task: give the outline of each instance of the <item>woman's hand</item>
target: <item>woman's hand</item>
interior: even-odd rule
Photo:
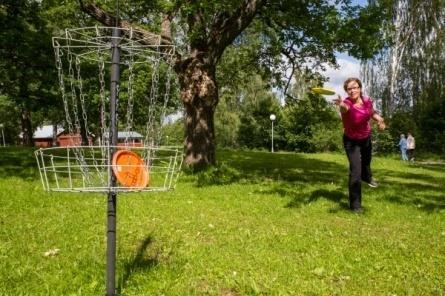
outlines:
[[[386,128],[386,125],[384,121],[382,120],[384,119],[377,121],[378,129],[382,131]]]
[[[348,107],[344,102],[341,96],[339,94],[336,99],[333,99],[334,104],[338,106],[339,106],[341,114],[342,113],[344,113],[348,111]]]
[[[386,125],[384,121],[383,116],[382,118],[379,114],[375,113],[372,115],[372,119],[376,121],[378,128],[378,129],[382,131],[383,130],[386,128]]]
[[[340,107],[341,107],[342,103],[343,105],[343,100],[339,94],[336,99],[335,97],[334,101],[333,99],[334,104]]]

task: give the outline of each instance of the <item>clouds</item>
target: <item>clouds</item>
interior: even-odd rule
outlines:
[[[336,58],[340,67],[337,69],[331,68],[333,67],[328,67],[324,75],[329,77],[329,81],[325,83],[326,87],[334,89],[340,95],[344,96],[346,95],[343,89],[343,84],[346,79],[350,77],[356,77],[360,79],[360,62],[352,57],[345,55],[340,55]]]

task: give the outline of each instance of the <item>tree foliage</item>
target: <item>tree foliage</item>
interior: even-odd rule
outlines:
[[[378,21],[377,10],[365,9],[351,5],[349,1],[338,1],[334,4],[330,1],[273,1],[253,0],[237,1],[228,0],[224,1],[154,1],[150,4],[145,1],[138,1],[138,5],[122,0],[120,26],[136,26],[153,31],[153,24],[160,23],[160,32],[163,44],[176,44],[178,49],[175,65],[181,91],[181,98],[185,108],[186,140],[185,139],[186,163],[198,166],[215,162],[215,145],[214,114],[219,98],[216,68],[226,49],[231,45],[240,42],[249,28],[255,32],[258,42],[255,63],[261,65],[270,78],[269,82],[276,87],[285,87],[286,91],[289,84],[282,78],[289,68],[286,64],[290,63],[292,72],[309,62],[320,69],[323,62],[335,63],[334,50],[347,51],[353,55],[367,57],[377,49],[381,38],[376,38],[380,32],[375,25]],[[105,2],[81,1],[83,10],[101,22],[108,25],[113,24],[116,19],[108,10]]]
[[[445,145],[444,134],[445,128],[443,122],[443,108],[445,100],[445,87],[443,83],[445,79],[445,1],[411,1],[403,0],[385,1],[381,0],[374,3],[390,13],[384,27],[384,33],[390,40],[390,46],[386,47],[374,58],[365,62],[363,66],[364,78],[372,96],[380,100],[381,107],[386,116],[392,118],[390,124],[391,134],[404,133],[414,130],[419,148],[436,152],[442,152]],[[402,117],[406,117],[406,121],[399,120]],[[394,122],[394,129],[391,123]]]
[[[121,0],[118,8],[115,1],[97,0],[64,1],[60,0],[22,0],[6,2],[0,6],[2,26],[8,29],[2,32],[5,52],[1,59],[2,67],[10,71],[3,71],[1,93],[16,102],[22,102],[30,112],[49,114],[53,121],[60,121],[61,108],[52,102],[58,102],[53,61],[50,37],[57,35],[65,28],[96,25],[98,21],[107,26],[135,27],[145,32],[153,32],[161,34],[161,44],[174,44],[177,49],[174,65],[178,80],[177,95],[181,97],[184,108],[186,162],[191,165],[213,164],[215,160],[215,145],[256,145],[267,148],[270,144],[270,112],[277,114],[276,145],[293,149],[310,150],[314,148],[301,148],[303,142],[312,147],[308,139],[322,138],[324,126],[315,127],[317,120],[326,120],[318,117],[323,106],[314,107],[313,102],[302,101],[282,111],[273,89],[284,97],[290,95],[299,100],[303,99],[305,84],[298,84],[299,92],[291,94],[290,79],[300,73],[310,73],[316,77],[326,63],[335,64],[335,51],[345,51],[354,56],[363,58],[370,57],[382,44],[382,31],[378,28],[382,17],[377,5],[366,7],[355,6],[348,0],[331,1],[327,0],[315,1],[274,0],[210,1]],[[314,110],[316,120],[307,122],[311,130],[295,126],[290,117],[305,118],[301,115],[309,110]],[[99,109],[97,96],[92,86],[88,105],[88,117],[97,118]],[[149,69],[138,69],[148,79],[137,81],[135,88],[138,96],[143,96],[149,82]],[[284,130],[285,122],[297,133],[303,132],[305,140],[292,140],[291,135]],[[143,115],[145,107],[141,101],[134,112],[136,120]],[[94,75],[85,74],[85,85],[94,84]],[[14,62],[14,50],[21,55],[19,61],[27,61],[22,65]],[[29,75],[21,85],[19,75]],[[219,102],[224,102],[219,111],[214,115]],[[219,133],[222,137],[219,142],[214,135]],[[18,92],[13,89],[26,84]],[[287,140],[297,144],[287,145]],[[127,99],[123,93],[122,102]],[[173,104],[170,110],[178,108]],[[246,139],[253,136],[252,142]]]
[[[7,0],[0,7],[0,24],[2,28],[0,35],[0,82],[0,93],[13,102],[20,111],[20,120],[22,129],[23,141],[26,145],[31,145],[33,130],[31,119],[32,112],[47,112],[49,106],[53,105],[55,92],[54,88],[56,75],[51,64],[52,57],[51,37],[41,16],[42,10],[38,1],[28,1],[24,0],[14,1]],[[38,123],[38,116],[35,116]]]

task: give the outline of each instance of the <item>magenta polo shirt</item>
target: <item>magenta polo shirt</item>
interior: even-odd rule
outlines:
[[[349,138],[358,140],[367,138],[371,132],[371,128],[370,119],[374,112],[373,103],[371,99],[367,97],[362,97],[363,105],[361,106],[354,106],[354,104],[349,97],[344,100],[344,102],[349,108],[347,112],[341,114],[344,127],[344,131],[345,135]]]

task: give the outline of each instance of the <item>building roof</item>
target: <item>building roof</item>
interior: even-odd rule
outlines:
[[[33,135],[33,139],[53,138],[53,125],[45,125],[37,128]],[[60,126],[58,126],[57,129],[57,136],[65,130]]]
[[[124,138],[133,139],[143,139],[144,137],[139,133],[135,131],[131,131],[127,132],[128,131],[124,131],[122,132],[118,132],[118,139],[126,139]]]

